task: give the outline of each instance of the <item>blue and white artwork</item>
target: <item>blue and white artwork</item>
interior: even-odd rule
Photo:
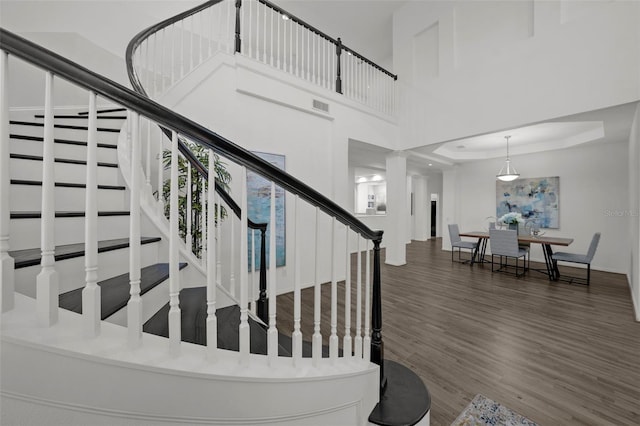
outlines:
[[[269,251],[269,244],[272,227],[270,223],[271,193],[271,182],[257,174],[249,171],[247,174],[247,190],[248,218],[255,223],[268,223],[266,235],[266,260],[268,268],[271,253]],[[285,191],[276,185],[276,204],[275,209],[276,219],[276,266],[284,266],[286,261],[285,240]],[[260,269],[260,253],[261,247],[260,232],[249,228],[248,243],[249,269],[251,266],[252,232],[255,234],[255,243],[254,264],[256,269]],[[254,154],[283,170],[285,169],[285,156],[276,154],[254,152]]]
[[[500,217],[509,212],[516,212],[521,213],[525,223],[535,223],[541,228],[550,228],[555,229],[559,228],[559,177],[524,178],[520,178],[510,182],[496,181],[496,198],[497,204],[496,217]]]

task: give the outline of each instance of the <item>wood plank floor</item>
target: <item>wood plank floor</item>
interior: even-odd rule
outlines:
[[[450,262],[450,252],[442,252],[440,238],[424,242],[413,242],[407,246],[407,264],[399,267],[382,264],[383,302],[383,334],[385,358],[400,362],[412,369],[422,378],[432,394],[431,425],[449,425],[478,392],[499,402],[542,425],[640,425],[640,323],[635,322],[629,288],[624,275],[592,271],[591,287],[560,282],[549,282],[544,275],[531,271],[523,278],[492,272],[489,264],[472,266]],[[278,329],[292,330],[292,294],[278,296]],[[326,345],[330,331],[330,284],[322,287],[322,333]],[[304,289],[302,296],[303,318],[313,318],[313,289]],[[344,336],[344,309],[342,303],[339,307],[338,336]],[[304,339],[310,340],[314,324],[302,323]],[[344,295],[344,284],[339,283],[339,292]],[[575,272],[570,268],[561,268],[561,272]],[[355,328],[355,312],[352,321]]]

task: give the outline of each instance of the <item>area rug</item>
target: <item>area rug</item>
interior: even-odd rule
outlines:
[[[506,407],[478,393],[474,398],[450,426],[479,426],[483,425],[502,426],[537,426],[536,423]]]

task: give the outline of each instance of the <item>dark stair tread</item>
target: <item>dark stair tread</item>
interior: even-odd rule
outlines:
[[[41,211],[20,211],[18,212],[10,212],[10,219],[34,219],[41,218]],[[55,211],[55,218],[64,218],[85,217],[85,212],[83,211]],[[128,211],[98,211],[98,217],[119,216],[127,216],[131,213]]]
[[[53,118],[56,119],[84,119],[84,120],[88,119],[88,112],[87,114],[79,115],[54,115]],[[116,119],[123,120],[127,118],[126,116],[107,116],[97,115],[98,120],[99,119]],[[34,117],[37,118],[43,118],[46,117],[42,114],[35,114]]]
[[[126,110],[126,108],[112,108],[110,109],[106,109],[98,110],[97,113],[99,114],[115,112],[125,112]],[[88,111],[84,111],[82,112],[78,112],[78,115],[88,115]]]
[[[429,391],[421,379],[410,369],[394,361],[384,360],[384,369],[387,380],[386,389],[379,402],[369,416],[369,422],[380,425],[388,426],[405,425],[409,426],[417,424],[430,410],[431,398]]]
[[[41,264],[41,248],[32,248],[22,250],[10,251],[9,254],[15,260],[15,269],[22,268]],[[84,256],[85,251],[85,247],[84,243],[78,243],[55,246],[55,260],[58,261]],[[122,238],[120,239],[103,240],[98,242],[98,252],[101,253],[129,247],[129,238]],[[162,239],[158,237],[141,237],[141,244],[147,244],[157,242]]]
[[[101,290],[101,319],[104,320],[126,306],[130,296],[129,272],[121,275],[113,277],[98,283]],[[160,263],[142,268],[141,271],[140,294],[144,294],[166,280],[169,276],[169,263]],[[59,307],[81,314],[82,312],[82,294],[83,288],[79,288],[59,295]],[[180,269],[186,267],[187,263],[180,263]]]
[[[43,157],[41,156],[25,154],[21,154],[11,153],[9,158],[30,160],[39,161],[43,161]],[[60,163],[86,165],[86,161],[82,160],[78,160],[59,158],[54,158],[54,161]],[[96,166],[117,168],[119,164],[115,163],[98,162]]]
[[[15,134],[10,134],[10,139],[23,140],[42,142],[44,141],[44,137],[39,136],[35,136]],[[54,138],[54,143],[66,144],[73,145],[83,146],[87,146],[87,141],[80,141]],[[97,143],[98,148],[102,148],[117,149],[117,145],[101,143]]]
[[[206,345],[206,320],[207,316],[206,295],[206,286],[182,289],[179,296],[179,304],[181,312],[181,340],[190,343]],[[216,309],[218,348],[235,351],[239,351],[239,338],[238,329],[240,322],[240,308],[236,305]],[[267,331],[268,327],[256,321],[249,317],[250,337],[250,353],[266,355],[267,351]],[[168,338],[168,320],[169,304],[168,303],[143,325],[143,331],[149,333]],[[290,336],[278,333],[279,356],[287,357],[291,356],[292,341]],[[303,357],[312,357],[312,343],[303,340]],[[322,353],[325,358],[329,356],[329,350],[328,346],[323,346]]]
[[[14,125],[18,125],[36,127],[44,127],[44,123],[38,122],[23,121],[15,120],[11,120],[10,124]],[[80,126],[60,124],[54,124],[54,128],[64,129],[81,130],[88,130],[88,126]],[[119,133],[122,129],[110,128],[106,128],[98,127],[96,131],[110,132],[115,133]]]
[[[42,181],[32,180],[13,179],[9,182],[13,185],[21,185],[38,186],[42,186]],[[55,182],[56,187],[82,188],[86,188],[86,184],[79,183],[75,183]],[[97,185],[98,189],[113,190],[124,190],[127,188],[125,186],[115,185]]]

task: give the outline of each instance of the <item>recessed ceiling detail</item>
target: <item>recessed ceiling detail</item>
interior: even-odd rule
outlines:
[[[438,147],[433,153],[452,160],[475,160],[495,158],[504,156],[504,135],[511,135],[510,143],[511,155],[528,154],[538,152],[567,148],[594,141],[604,137],[604,123],[600,121],[575,121],[573,122],[550,122],[533,125],[449,142]],[[464,149],[459,148],[464,145]]]

